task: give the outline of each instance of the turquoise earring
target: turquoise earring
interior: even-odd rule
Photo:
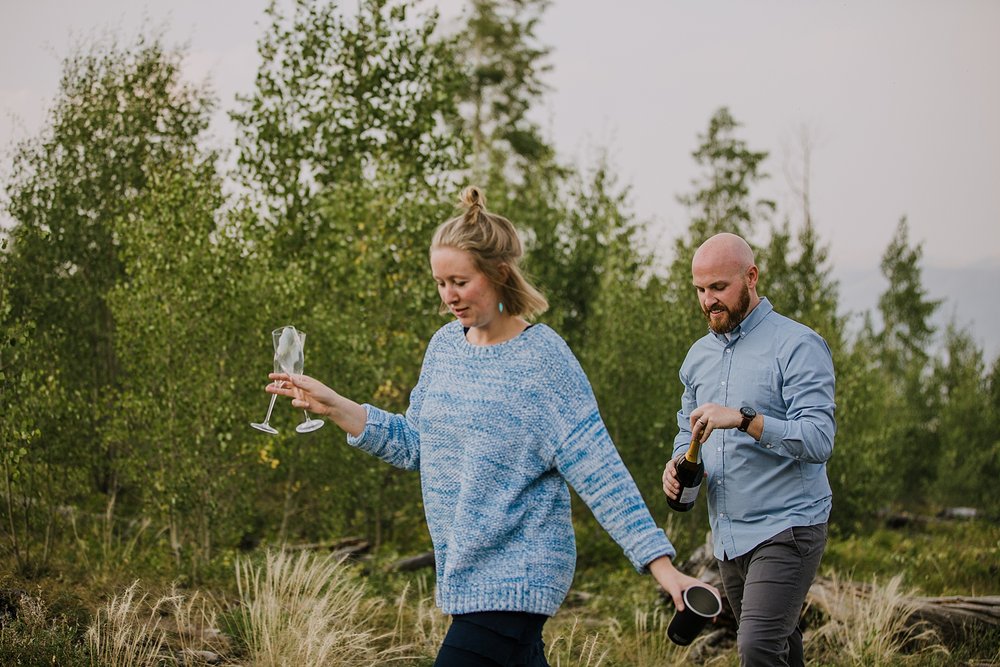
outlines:
[[[498,307],[499,312],[502,313],[503,313],[504,308],[504,304],[501,302],[499,302]]]

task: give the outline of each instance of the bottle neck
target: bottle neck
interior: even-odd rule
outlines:
[[[701,443],[698,437],[693,436],[688,449],[685,455],[686,460],[692,463],[697,464],[699,461],[700,455]]]

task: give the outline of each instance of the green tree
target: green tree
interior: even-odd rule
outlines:
[[[878,336],[882,363],[886,372],[916,380],[927,370],[928,352],[935,330],[930,321],[940,304],[939,300],[929,299],[923,283],[920,262],[922,255],[922,245],[911,246],[909,240],[909,229],[905,216],[899,222],[894,236],[882,257],[881,270],[889,285],[878,300],[878,308],[882,321],[882,329]]]
[[[752,187],[769,176],[761,169],[768,152],[751,150],[744,140],[737,137],[736,132],[741,126],[725,106],[713,113],[706,134],[699,136],[699,146],[692,154],[703,173],[693,182],[695,191],[679,197],[679,201],[693,212],[688,235],[695,239],[704,239],[718,232],[731,232],[749,238],[757,222],[768,217],[775,209],[774,201],[764,199],[753,200]],[[683,244],[686,239],[679,239],[678,243]]]
[[[241,406],[263,405],[263,378],[259,340],[260,314],[266,307],[266,295],[259,287],[259,257],[245,255],[240,244],[219,231],[215,220],[223,204],[221,180],[215,172],[216,155],[210,154],[148,166],[151,186],[116,223],[126,277],[112,291],[108,299],[116,326],[116,347],[122,372],[120,402],[110,431],[127,446],[124,457],[129,479],[136,480],[132,493],[144,516],[164,527],[175,566],[195,574],[210,561],[219,547],[234,547],[249,523],[247,508],[252,506],[254,485],[250,474],[257,453],[244,434],[248,418]],[[251,377],[262,378],[256,386],[246,381]]]
[[[971,505],[989,513],[996,513],[1000,508],[1000,498],[995,481],[1000,473],[1000,430],[998,426],[997,396],[985,367],[982,352],[969,333],[951,324],[945,332],[943,358],[936,359],[930,385],[935,393],[933,400],[937,416],[936,423],[941,452],[933,463],[939,473],[934,492],[934,501],[955,505]]]
[[[875,513],[891,505],[901,497],[906,482],[897,464],[898,449],[894,448],[897,426],[893,418],[896,401],[892,378],[882,371],[878,358],[877,336],[869,313],[865,317],[861,332],[835,357],[837,430],[833,457],[827,466],[833,492],[834,506],[831,522],[841,529],[849,532],[870,522]]]
[[[582,341],[588,286],[594,285],[595,258],[589,254],[591,235],[586,222],[573,209],[580,176],[576,169],[559,163],[554,149],[530,114],[547,90],[542,77],[552,68],[547,59],[551,49],[539,42],[536,30],[545,11],[551,3],[547,0],[473,0],[467,21],[457,36],[467,74],[462,94],[463,131],[472,138],[469,180],[485,187],[490,207],[511,219],[524,235],[527,249],[524,268],[546,295],[551,305],[544,319],[562,333],[573,347]],[[599,159],[598,170],[608,172]]]
[[[124,278],[123,242],[115,223],[151,188],[148,167],[196,153],[200,134],[208,125],[212,102],[208,92],[181,82],[181,52],[165,49],[159,38],[142,36],[125,48],[113,42],[93,45],[89,50],[78,49],[64,61],[59,92],[42,134],[17,146],[7,190],[9,215],[14,219],[11,251],[4,264],[9,276],[10,317],[30,328],[35,347],[27,366],[37,378],[57,378],[64,394],[58,408],[47,414],[33,443],[36,461],[58,462],[68,474],[83,470],[102,494],[109,515],[126,484],[121,464],[127,442],[109,428],[118,404],[123,369],[116,348],[116,327],[108,296]],[[46,490],[49,501],[76,505],[89,499],[67,482]]]
[[[46,415],[53,414],[65,399],[56,371],[38,367],[38,357],[44,355],[47,342],[38,336],[34,323],[14,317],[10,295],[10,272],[7,267],[10,260],[6,239],[0,239],[0,367],[0,403],[3,407],[3,418],[0,422],[0,465],[2,469],[2,530],[18,571],[29,576],[45,570],[52,552],[52,542],[58,522],[58,508],[71,492],[86,485],[86,478],[55,456],[43,438]]]
[[[985,418],[991,425],[991,432],[987,441],[989,449],[988,459],[990,470],[995,471],[1000,467],[1000,356],[994,362],[987,377],[987,382],[989,402],[986,410]],[[995,485],[990,485],[988,489],[988,495],[981,500],[983,508],[995,517],[1000,516],[1000,495]],[[988,478],[983,474],[981,478],[985,482]],[[988,474],[989,470],[983,472]]]
[[[334,3],[317,0],[296,0],[290,16],[283,15],[275,2],[266,11],[271,24],[257,45],[262,59],[254,92],[242,98],[242,109],[231,115],[238,125],[239,162],[245,183],[263,199],[266,223],[274,228],[289,253],[297,252],[324,233],[326,223],[309,204],[315,194],[333,186],[382,178],[409,182],[420,187],[449,187],[451,172],[465,166],[457,103],[462,80],[452,40],[437,36],[437,14],[413,17],[412,1],[362,0],[353,19],[345,18]]]
[[[889,284],[878,303],[883,326],[874,338],[875,350],[891,401],[883,417],[889,428],[883,452],[897,463],[894,470],[907,483],[900,486],[902,494],[899,500],[923,503],[937,471],[934,464],[940,453],[932,417],[933,409],[928,381],[930,355],[928,351],[935,331],[929,320],[941,302],[928,299],[919,264],[922,253],[921,245],[910,246],[907,222],[904,218],[899,221],[895,235],[883,255],[881,269]]]
[[[779,312],[812,328],[825,338],[836,358],[842,345],[845,321],[837,312],[839,302],[837,282],[831,278],[828,260],[828,248],[821,244],[816,230],[808,220],[799,230],[794,248],[787,221],[782,228],[773,230],[768,246],[762,251],[758,263],[761,267],[759,293],[768,298]]]
[[[536,29],[551,0],[472,0],[468,23],[458,36],[460,50],[470,70],[462,96],[466,108],[465,124],[472,139],[472,180],[490,183],[492,191],[497,192],[496,182],[519,182],[533,166],[552,159],[555,150],[542,138],[540,129],[528,114],[546,89],[541,77],[552,68],[545,60],[551,50],[537,41]]]

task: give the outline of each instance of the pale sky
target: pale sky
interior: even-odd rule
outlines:
[[[714,110],[728,105],[751,148],[771,152],[765,168],[772,176],[763,194],[777,199],[781,214],[800,220],[786,172],[800,170],[799,138],[805,130],[811,141],[812,216],[837,273],[875,271],[900,217],[908,216],[912,243],[923,243],[926,267],[1000,267],[1000,0],[970,0],[554,0],[540,28],[540,40],[551,48],[550,90],[536,116],[564,159],[588,166],[605,149],[622,182],[631,185],[634,209],[665,247],[688,226],[688,217],[675,196],[688,191],[697,172],[691,155]],[[112,30],[128,43],[143,23],[168,26],[168,44],[189,43],[188,78],[210,78],[224,110],[232,108],[234,94],[251,90],[257,64],[256,41],[264,26],[265,0],[0,0],[0,146],[38,131],[57,89],[61,60],[74,40]],[[457,16],[462,0],[437,2],[446,18]],[[222,138],[232,135],[220,111],[214,132]]]

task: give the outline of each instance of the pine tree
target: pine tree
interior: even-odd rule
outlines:
[[[887,439],[883,444],[883,455],[898,462],[893,471],[903,480],[901,501],[923,502],[933,482],[936,471],[935,462],[940,452],[934,421],[933,408],[928,382],[930,351],[934,330],[929,320],[941,302],[928,299],[919,264],[922,253],[921,245],[910,246],[907,221],[903,217],[898,224],[896,233],[883,255],[881,269],[889,284],[878,303],[883,326],[873,339],[874,348],[887,389],[889,402],[883,419],[888,428]]]

